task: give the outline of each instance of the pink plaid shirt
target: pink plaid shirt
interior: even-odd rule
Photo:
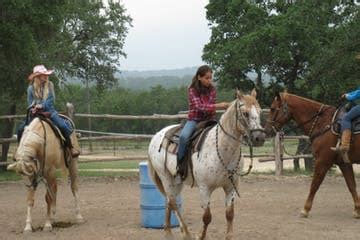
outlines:
[[[215,109],[216,97],[216,91],[214,87],[211,91],[210,91],[208,95],[199,95],[195,89],[193,88],[188,88],[188,99],[189,105],[188,120],[202,121],[215,119],[216,107]]]

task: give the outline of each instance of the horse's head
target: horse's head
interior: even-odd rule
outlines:
[[[280,130],[291,118],[291,114],[289,110],[288,104],[286,96],[286,93],[278,93],[275,97],[270,107],[270,110],[265,127],[265,131],[268,136],[274,136],[276,132]]]
[[[236,108],[236,118],[238,122],[242,125],[242,127],[245,131],[245,138],[254,146],[263,146],[265,139],[265,134],[263,128],[260,123],[260,118],[261,108],[256,98],[257,94],[255,89],[253,89],[250,95],[246,95],[242,94],[238,89],[237,92],[237,98],[234,103]]]
[[[37,160],[40,156],[41,149],[44,143],[44,138],[40,135],[35,125],[39,123],[39,119],[34,119],[32,123],[28,126],[25,129],[18,147],[14,155],[15,162],[7,166],[7,170],[12,170],[22,175],[27,176],[33,176],[37,172],[39,168]]]

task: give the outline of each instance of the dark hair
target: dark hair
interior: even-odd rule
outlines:
[[[198,79],[199,76],[202,77],[209,72],[213,73],[212,72],[212,69],[207,65],[201,65],[197,70],[196,74],[193,76],[191,86],[190,84],[190,88],[194,88],[200,96],[201,95],[205,95],[207,94],[214,88],[213,85],[208,86],[210,87],[205,87]]]

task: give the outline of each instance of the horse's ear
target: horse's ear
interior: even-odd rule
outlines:
[[[275,98],[277,101],[281,101],[281,97],[279,92],[277,92]]]
[[[236,91],[237,98],[241,99],[242,98],[244,94],[243,93],[240,89],[237,88]]]
[[[251,92],[251,96],[253,96],[256,100],[257,94],[256,90],[254,87]]]

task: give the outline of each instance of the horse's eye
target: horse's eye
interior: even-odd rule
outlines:
[[[249,116],[249,113],[247,112],[245,112],[243,113],[246,118],[250,117]]]

